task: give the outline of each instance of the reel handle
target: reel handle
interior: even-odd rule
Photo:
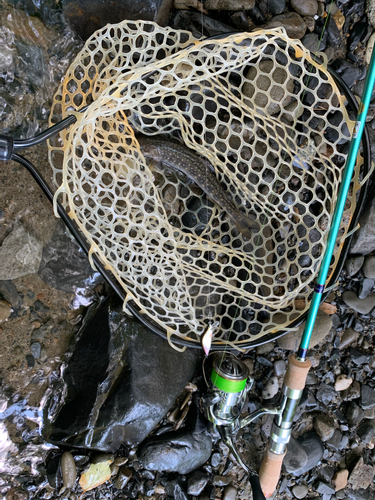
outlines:
[[[272,495],[275,490],[279,480],[283,461],[286,452],[279,455],[274,453],[267,448],[260,468],[259,475],[259,482],[262,490],[264,494],[264,498],[268,498]]]
[[[249,479],[251,485],[253,497],[253,500],[265,500],[266,498],[264,494],[263,493],[260,482],[260,479],[258,475],[251,475],[250,474]]]

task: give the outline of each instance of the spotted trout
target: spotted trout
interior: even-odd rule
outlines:
[[[243,235],[247,238],[251,238],[252,234],[252,230],[259,230],[259,224],[241,212],[229,197],[229,195],[223,188],[213,172],[208,165],[208,161],[200,157],[184,146],[164,140],[152,138],[137,137],[144,157],[160,162],[171,169],[176,170],[183,173],[198,185],[212,201],[219,205],[220,208],[227,212],[229,217]]]

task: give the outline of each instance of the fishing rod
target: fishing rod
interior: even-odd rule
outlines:
[[[304,389],[308,372],[311,367],[311,362],[307,357],[307,353],[328,274],[331,261],[334,250],[357,157],[375,82],[375,51],[373,51],[355,124],[336,204],[328,236],[327,245],[320,267],[298,352],[289,356],[287,372],[285,376],[282,391],[282,402],[280,406],[280,412],[275,416],[267,449],[259,473],[262,490],[266,498],[270,497],[275,490],[280,476],[280,471],[292,430],[293,418]]]

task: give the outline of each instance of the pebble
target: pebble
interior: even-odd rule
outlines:
[[[371,278],[364,278],[360,286],[360,291],[359,289],[358,297],[361,299],[365,299],[370,293],[371,292],[375,282],[375,279]]]
[[[355,292],[351,291],[345,291],[342,296],[345,303],[352,309],[362,314],[368,314],[374,308],[375,304],[375,294],[371,294],[364,299],[360,299]]]
[[[324,383],[321,383],[318,390],[316,394],[316,398],[326,406],[330,404],[335,397],[336,395],[334,388]]]
[[[375,249],[375,226],[373,222],[375,217],[375,198],[373,198],[370,203],[365,206],[365,209],[361,215],[359,221],[360,226],[359,230],[354,233],[352,242],[350,250],[351,253],[356,254],[367,255]]]
[[[318,4],[317,0],[291,0],[290,4],[294,11],[303,16],[313,16],[317,14],[318,8]]]
[[[365,277],[375,279],[375,256],[367,256],[364,261],[363,268],[363,272]]]
[[[339,429],[335,429],[335,430],[331,438],[327,441],[327,445],[334,450],[337,451],[340,449],[341,449],[342,439],[343,438],[342,433]]]
[[[122,467],[121,468],[117,477],[114,483],[114,486],[118,489],[123,489],[130,480],[132,476],[132,470],[128,468]]]
[[[114,455],[111,453],[95,453],[91,458],[90,462],[93,464],[96,464],[108,461],[111,463],[113,463],[115,459],[114,460]]]
[[[349,328],[343,332],[340,343],[339,349],[343,349],[357,340],[359,336],[359,333],[353,329]]]
[[[286,365],[284,360],[278,360],[274,362],[274,370],[277,377],[284,375],[284,374],[286,370]]]
[[[187,487],[187,493],[190,495],[195,496],[199,496],[207,484],[209,477],[208,473],[200,471],[196,471],[189,477]]]
[[[362,419],[363,414],[363,410],[353,401],[349,401],[351,402],[347,403],[346,410],[346,418],[349,424],[349,425],[354,426],[359,423]]]
[[[306,49],[315,54],[319,47],[321,50],[319,37],[317,34],[313,33],[309,33],[303,37],[302,42]]]
[[[268,10],[271,15],[274,16],[281,14],[285,11],[286,5],[286,0],[268,0]]]
[[[41,344],[38,342],[33,342],[30,347],[30,350],[32,355],[35,359],[39,359],[41,355]]]
[[[358,271],[362,268],[365,258],[364,256],[360,255],[359,256],[355,256],[350,258],[346,260],[345,265],[346,270],[349,276],[351,277],[358,273]]]
[[[375,389],[367,385],[363,384],[361,386],[360,405],[364,410],[369,409],[375,406]]]
[[[230,485],[229,485],[224,488],[224,489],[222,497],[222,500],[235,500],[237,496],[237,490],[234,486]]]
[[[292,492],[295,498],[300,499],[301,499],[305,498],[308,493],[308,487],[305,485],[296,485],[292,488]]]
[[[269,379],[264,389],[263,388],[262,395],[263,399],[272,399],[277,393],[279,389],[279,383],[278,378],[275,376]]]
[[[221,487],[226,486],[230,483],[231,479],[229,477],[217,475],[214,475],[212,482],[213,485],[216,486]]]
[[[337,392],[339,392],[348,389],[348,387],[352,384],[353,380],[351,377],[347,377],[346,375],[342,374],[341,373],[336,379],[334,387]]]
[[[323,442],[327,441],[333,436],[335,429],[335,423],[333,419],[327,415],[322,413],[314,417],[314,428],[317,434]]]
[[[11,313],[11,306],[8,302],[4,300],[0,300],[0,322],[7,320]]]
[[[290,12],[276,16],[263,27],[269,29],[283,27],[285,28],[289,37],[293,39],[302,39],[305,34],[306,30],[306,26],[304,20],[299,14]]]
[[[359,437],[363,443],[368,444],[371,442],[375,435],[375,422],[372,420],[365,420],[360,423],[360,424],[357,430],[357,433]]]
[[[372,483],[374,476],[374,467],[369,465],[365,465],[363,458],[361,457],[356,464],[354,468],[349,477],[349,481],[353,490],[357,490],[361,488],[365,489]]]
[[[218,453],[213,453],[211,457],[211,463],[212,467],[216,467],[220,464],[221,460],[221,455]]]
[[[330,331],[333,325],[332,319],[329,315],[322,311],[319,311],[317,316],[310,343],[309,347],[312,348],[316,346],[321,343]],[[277,340],[278,345],[283,349],[297,351],[303,332],[305,323],[301,324],[298,329],[299,330],[289,332],[285,335]]]
[[[29,500],[29,493],[19,488],[12,488],[6,493],[5,500]]]
[[[349,349],[351,360],[358,366],[359,366],[370,363],[372,360],[372,356],[365,353],[357,349],[351,348]]]
[[[345,488],[348,482],[349,471],[346,469],[340,469],[334,476],[332,480],[335,487],[336,492]]]
[[[115,465],[120,467],[128,462],[128,458],[126,457],[116,457],[114,461],[114,463]]]
[[[257,351],[256,349],[257,354],[264,354],[268,353],[274,349],[274,343],[272,342],[268,342],[257,347]]]
[[[308,458],[305,450],[295,438],[292,435],[287,447],[287,451],[283,461],[283,465],[287,473],[295,475],[307,465]]]
[[[75,483],[77,475],[76,466],[73,455],[69,452],[64,452],[61,458],[61,468],[63,484],[65,488],[72,488]]]
[[[307,462],[304,467],[300,470],[298,475],[304,474],[312,469],[317,466],[320,462],[323,456],[324,451],[324,447],[321,441],[318,436],[314,432],[310,431],[305,433],[300,437],[298,439],[301,446],[305,451],[307,455]]]
[[[313,488],[314,490],[322,495],[330,495],[335,493],[335,490],[331,486],[326,483],[322,481],[318,481],[314,483]]]

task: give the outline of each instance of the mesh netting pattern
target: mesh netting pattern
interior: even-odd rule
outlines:
[[[218,323],[213,342],[227,341],[237,346],[267,334],[286,328],[307,309],[311,293],[311,287],[323,254],[353,125],[348,116],[343,99],[327,69],[325,61],[318,65],[299,42],[290,40],[282,29],[232,35],[218,40],[196,40],[189,33],[160,27],[150,22],[126,22],[103,28],[92,36],[70,67],[55,96],[51,116],[51,124],[88,105],[71,128],[49,142],[49,153],[59,197],[101,261],[112,272],[141,311],[171,334],[197,341],[212,320]],[[181,144],[210,163],[225,193],[245,216],[258,222],[260,228],[249,238],[244,236],[220,206],[207,196],[192,178],[144,157],[136,137],[140,134]],[[345,235],[354,211],[358,174],[354,176],[339,238]],[[337,263],[337,251],[330,266],[332,271]]]

